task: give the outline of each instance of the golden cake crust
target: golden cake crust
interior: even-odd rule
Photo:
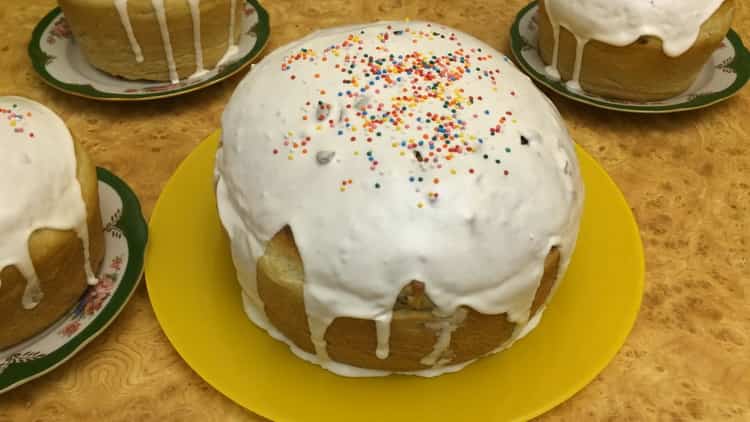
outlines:
[[[358,367],[391,371],[414,371],[430,368],[419,361],[432,352],[439,332],[430,326],[442,320],[433,314],[428,298],[411,300],[410,284],[404,288],[394,308],[389,345],[390,353],[386,359],[379,359],[375,354],[377,341],[374,321],[354,318],[340,317],[333,321],[326,332],[327,351],[332,360]],[[274,326],[299,347],[309,353],[315,353],[311,340],[304,303],[304,277],[303,264],[295,243],[291,230],[287,227],[272,238],[267,247],[265,255],[259,259],[257,270],[258,291],[268,318]],[[505,314],[495,315],[486,315],[466,307],[466,317],[453,334],[449,348],[441,358],[450,358],[449,364],[456,364],[475,359],[496,349],[511,337],[515,325],[507,320]],[[532,316],[545,303],[557,279],[560,256],[557,249],[552,249],[545,262],[545,270],[536,293],[531,312]]]
[[[636,43],[623,47],[615,47],[593,39],[587,44],[584,51],[580,82],[583,89],[588,92],[606,97],[637,101],[649,101],[673,97],[687,90],[695,81],[704,65],[723,40],[730,28],[735,8],[735,0],[726,0],[718,10],[703,24],[697,41],[688,51],[677,57],[670,57],[664,54],[661,40],[651,36],[641,37]],[[575,60],[576,42],[574,35],[565,28],[561,28],[559,43],[559,58],[558,69],[563,80],[572,79]],[[541,0],[538,17],[539,33],[539,47],[542,59],[547,64],[551,64],[554,47],[553,29],[545,7],[545,2]]]
[[[112,0],[58,0],[72,30],[88,61],[95,67],[108,73],[128,79],[141,79],[161,81],[170,80],[166,55],[157,18],[150,0],[128,0],[127,7],[130,21],[136,38],[143,52],[144,62],[137,62],[125,30]],[[200,0],[201,37],[204,65],[206,69],[213,69],[228,50],[231,0]],[[185,0],[164,0],[168,26],[178,76],[182,79],[192,75],[196,70],[196,62],[193,32],[193,23],[188,4]],[[237,0],[235,4],[235,43],[238,39],[244,0]]]
[[[0,292],[0,350],[24,341],[47,328],[75,305],[87,287],[82,243],[74,231],[70,230],[66,231],[44,229],[35,231],[29,239],[30,254],[44,294],[42,301],[33,309],[27,310],[22,307],[22,299],[27,280],[12,266],[0,270],[0,278],[3,282]],[[104,237],[99,206],[98,181],[95,168],[86,152],[74,141],[77,163],[77,175],[86,207],[90,246],[91,265],[95,271],[98,267],[104,255]]]

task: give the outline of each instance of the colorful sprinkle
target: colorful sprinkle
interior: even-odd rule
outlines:
[[[272,151],[275,156],[280,150],[289,151],[288,159],[293,161],[296,150],[301,159],[315,143],[317,136],[328,133],[340,136],[336,141],[355,146],[358,141],[369,148],[379,142],[388,142],[395,153],[376,157],[374,150],[354,149],[352,160],[370,168],[374,177],[393,160],[410,159],[414,167],[414,176],[408,177],[408,183],[424,183],[421,173],[435,185],[439,184],[442,170],[457,176],[456,168],[448,167],[445,163],[478,153],[485,160],[501,161],[483,151],[495,151],[496,145],[489,148],[482,146],[496,142],[492,137],[502,133],[509,122],[517,123],[511,111],[496,112],[490,107],[478,105],[484,101],[483,96],[469,93],[455,85],[461,80],[480,80],[513,96],[518,94],[510,87],[501,87],[501,69],[491,66],[492,55],[483,53],[481,48],[463,48],[455,34],[434,29],[422,30],[389,27],[387,31],[377,34],[378,44],[373,52],[364,53],[362,35],[367,32],[347,34],[321,51],[303,48],[284,58],[280,72],[289,72],[290,80],[324,80],[330,75],[321,71],[316,62],[335,62],[325,66],[340,83],[335,89],[336,104],[323,101],[327,91],[318,87],[313,98],[305,98],[301,118],[302,122],[317,121],[319,125],[303,126],[303,132],[314,136],[300,136],[289,132]],[[401,54],[390,53],[389,46],[393,40],[404,37],[417,45],[424,40],[441,39],[453,43],[445,54],[415,47],[413,52]],[[489,129],[489,138],[472,127],[480,115],[489,116],[485,121],[495,122]],[[312,154],[320,165],[328,165],[336,154],[331,150],[322,150]],[[490,165],[477,162],[466,171],[471,175],[481,172],[479,165]],[[424,104],[437,105],[439,111],[422,112]],[[345,192],[352,182],[348,178],[339,185],[340,191]],[[369,180],[369,188],[381,189],[381,181]],[[432,202],[438,198],[438,192],[429,192],[428,196]],[[521,135],[521,145],[529,145],[529,140]],[[377,97],[382,91],[391,94],[389,98]],[[301,63],[315,63],[314,68],[305,67]],[[508,154],[512,151],[509,147],[503,147]],[[418,202],[418,208],[424,207],[424,203]],[[391,135],[383,140],[384,133]]]

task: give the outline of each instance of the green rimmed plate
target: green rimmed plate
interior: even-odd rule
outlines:
[[[637,113],[670,113],[704,108],[725,100],[736,94],[750,80],[750,52],[746,49],[737,33],[731,30],[719,48],[704,67],[695,83],[684,93],[669,99],[650,102],[638,102],[608,99],[591,94],[571,91],[561,82],[549,78],[544,71],[545,66],[538,51],[538,26],[537,22],[538,2],[534,1],[520,11],[511,29],[511,49],[515,60],[525,72],[537,82],[566,97],[589,105],[612,110]]]
[[[89,287],[75,307],[51,327],[22,344],[0,351],[0,394],[43,375],[63,364],[97,336],[115,319],[133,294],[141,279],[148,231],[137,197],[123,181],[105,169],[99,168],[97,172],[99,181],[100,205],[105,234],[105,257],[97,275],[100,281],[96,286]]]
[[[87,62],[69,28],[61,9],[57,7],[45,16],[34,29],[28,51],[34,69],[48,85],[70,94],[103,101],[143,101],[177,96],[198,90],[217,83],[235,74],[251,63],[260,54],[267,44],[270,33],[270,23],[267,11],[255,0],[247,0],[242,13],[241,35],[238,45],[239,49],[238,58],[210,71],[205,75],[192,79],[185,79],[175,84],[169,82],[133,81],[112,76],[96,69]]]

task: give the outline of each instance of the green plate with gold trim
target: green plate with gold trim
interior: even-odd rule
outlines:
[[[74,38],[60,7],[56,8],[46,15],[37,25],[33,32],[28,51],[34,69],[48,85],[70,94],[103,101],[143,101],[177,96],[198,90],[219,82],[235,74],[247,66],[260,54],[267,44],[270,33],[270,23],[267,11],[255,0],[246,0],[242,13],[241,34],[238,44],[239,51],[233,60],[212,70],[200,77],[184,79],[176,83],[139,80],[133,81],[113,76],[98,70],[88,63]]]
[[[99,335],[118,315],[130,298],[138,285],[143,273],[144,254],[148,236],[147,226],[141,211],[140,205],[134,193],[121,179],[104,169],[98,168],[100,207],[105,235],[105,256],[97,275],[99,283],[88,288],[74,308],[49,328],[24,343],[0,351],[0,394],[43,375],[56,368],[71,358],[81,349]]]
[[[520,11],[511,29],[511,49],[515,60],[522,70],[537,82],[565,97],[596,107],[625,112],[642,113],[669,113],[704,108],[725,100],[736,94],[750,80],[750,52],[746,49],[737,33],[731,30],[705,66],[693,86],[685,92],[675,97],[665,100],[646,102],[637,102],[604,98],[591,94],[571,91],[561,82],[549,78],[544,71],[545,65],[541,58],[537,47],[538,23],[537,25],[538,2],[534,1]]]

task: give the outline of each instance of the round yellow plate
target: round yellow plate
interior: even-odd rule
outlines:
[[[211,385],[237,403],[272,420],[380,421],[461,420],[491,421],[524,420],[539,415],[572,396],[594,378],[605,367],[625,341],[638,313],[643,290],[644,258],[638,229],[630,210],[620,191],[600,166],[583,150],[578,151],[586,188],[586,202],[578,246],[564,282],[549,305],[538,328],[507,351],[480,360],[457,373],[429,379],[410,376],[354,379],[339,377],[295,357],[286,346],[252,324],[244,314],[226,236],[220,226],[213,189],[214,155],[219,137],[218,131],[201,144],[183,163],[167,185],[153,213],[146,266],[146,283],[156,315],[171,343],[192,368]]]

